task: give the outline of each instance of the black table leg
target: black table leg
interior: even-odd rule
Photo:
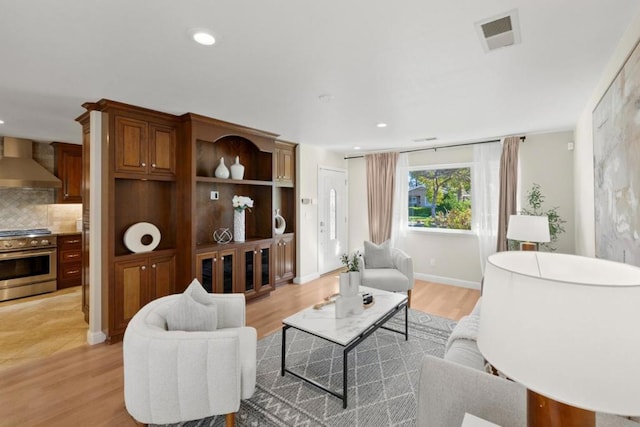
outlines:
[[[348,373],[348,350],[345,348],[343,351],[343,394],[342,398],[343,402],[343,409],[347,409],[347,403]]]
[[[408,341],[408,305],[405,305],[404,309],[405,313],[405,340]]]
[[[290,327],[286,325],[284,325],[282,329],[282,337],[281,358],[281,376],[285,376],[285,367],[286,347],[286,330]]]

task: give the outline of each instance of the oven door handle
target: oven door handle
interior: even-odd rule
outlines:
[[[47,250],[19,251],[0,254],[0,260],[7,260],[16,259],[46,255],[51,255],[55,254],[56,249],[51,249]]]

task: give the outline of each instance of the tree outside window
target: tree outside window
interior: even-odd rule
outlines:
[[[457,230],[471,230],[472,207],[471,202],[471,166],[448,166],[440,168],[425,167],[409,171],[408,223],[409,227],[422,227]]]

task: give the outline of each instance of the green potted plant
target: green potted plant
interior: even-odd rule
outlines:
[[[360,271],[360,255],[359,251],[355,251],[351,256],[347,253],[342,254],[340,258],[342,263],[346,267],[346,271],[340,274],[340,294],[346,296],[355,295],[358,291],[361,282]]]
[[[545,199],[539,184],[534,183],[531,188],[527,193],[527,200],[528,206],[521,209],[519,213],[522,215],[547,216],[549,221],[550,242],[546,243],[541,243],[538,247],[551,252],[556,250],[554,244],[557,242],[559,235],[565,231],[564,226],[566,221],[562,219],[558,213],[558,207],[554,207],[546,210],[542,206]],[[517,249],[519,242],[514,240],[509,240],[509,248],[513,250]]]

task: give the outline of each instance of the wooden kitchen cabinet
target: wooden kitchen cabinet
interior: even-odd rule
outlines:
[[[62,289],[81,285],[82,277],[82,242],[81,233],[78,234],[58,236],[57,241],[57,289]]]
[[[279,283],[291,281],[295,275],[295,233],[288,233],[278,236],[276,239],[275,283]]]
[[[132,256],[124,256],[122,261],[116,261],[114,265],[114,291],[113,295],[115,302],[112,307],[113,315],[109,316],[111,323],[110,327],[111,337],[121,338],[129,321],[137,311],[150,301],[157,298],[168,295],[172,293],[172,285],[175,279],[175,253],[167,250],[165,254],[143,254]]]
[[[54,148],[54,170],[55,174],[62,182],[62,187],[56,190],[56,203],[82,203],[82,169],[83,165],[82,156],[82,145],[71,144],[59,142],[54,142],[51,144]]]
[[[176,129],[172,126],[159,124],[123,116],[116,116],[115,121],[116,138],[115,143],[115,173],[154,175],[159,177],[164,176],[174,179],[176,170]]]

